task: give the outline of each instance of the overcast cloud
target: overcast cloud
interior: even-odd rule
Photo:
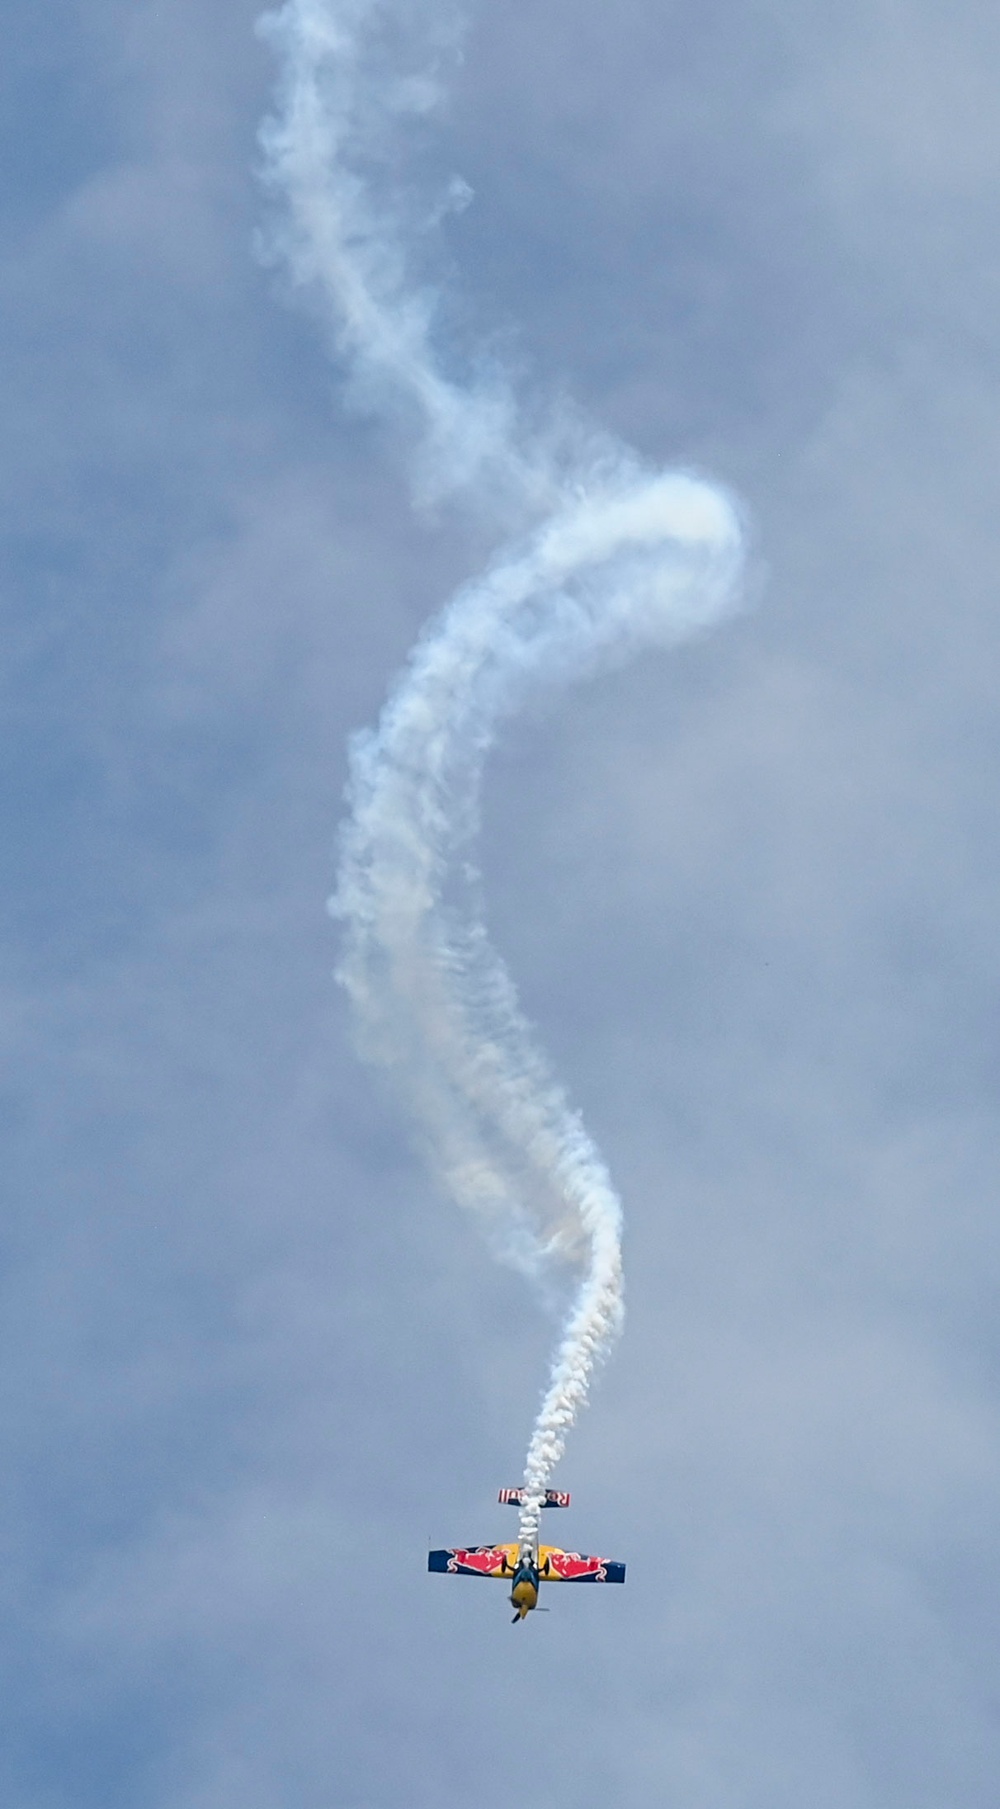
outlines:
[[[492,928],[540,1034],[607,1156],[628,1210],[629,1325],[557,1479],[575,1495],[566,1540],[629,1561],[625,1591],[563,1591],[547,1616],[510,1630],[501,1591],[426,1576],[425,1547],[509,1530],[494,1491],[517,1481],[554,1328],[424,1176],[393,1101],[354,1059],[326,913],[349,731],[369,721],[419,625],[483,555],[467,526],[414,518],[393,437],[346,413],[318,331],[255,258],[257,131],[274,73],[249,0],[1,0],[3,582],[0,983],[5,1169],[0,1326],[0,1798],[24,1809],[605,1809],[995,1809],[1000,1705],[1000,1393],[998,1151],[1000,520],[1000,16],[978,0],[813,4],[811,0],[479,0],[452,103],[426,156],[476,192],[446,236],[464,319],[507,350],[529,394],[568,394],[652,459],[704,467],[744,496],[755,528],[755,608],[710,638],[574,692],[511,726],[488,774],[483,858]]]

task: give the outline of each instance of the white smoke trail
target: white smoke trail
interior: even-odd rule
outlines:
[[[529,1445],[520,1533],[523,1548],[537,1542],[541,1498],[599,1361],[622,1320],[621,1205],[597,1151],[536,1048],[505,968],[486,938],[468,846],[476,833],[482,765],[499,725],[537,685],[563,683],[624,659],[640,646],[674,643],[714,621],[736,602],[742,551],[737,512],[721,491],[692,475],[650,472],[627,450],[581,427],[542,439],[522,429],[509,387],[493,372],[462,385],[448,377],[434,348],[434,298],[413,283],[405,245],[415,226],[392,188],[394,125],[433,106],[436,84],[427,73],[402,77],[394,63],[401,27],[419,23],[438,62],[455,40],[455,17],[429,0],[292,0],[261,23],[281,56],[280,112],[263,130],[267,179],[286,204],[274,248],[320,304],[364,406],[396,414],[418,432],[418,478],[424,494],[465,491],[480,510],[494,507],[506,541],[486,572],[461,590],[425,631],[389,697],[376,730],[355,739],[335,911],[345,922],[345,945],[339,976],[352,999],[365,1054],[393,1070],[415,1113],[432,1158],[454,1198],[481,1218],[499,1254],[533,1276],[559,1261],[583,1270]]]

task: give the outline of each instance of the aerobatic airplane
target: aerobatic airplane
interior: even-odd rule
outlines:
[[[566,1551],[558,1547],[539,1545],[537,1539],[533,1547],[511,1544],[437,1550],[429,1552],[428,1571],[439,1573],[505,1579],[511,1582],[510,1601],[515,1610],[512,1622],[516,1623],[537,1607],[541,1582],[625,1583],[626,1563]],[[543,1508],[569,1507],[570,1494],[548,1489],[542,1503]],[[501,1489],[498,1498],[501,1504],[521,1506],[524,1492],[521,1488]]]

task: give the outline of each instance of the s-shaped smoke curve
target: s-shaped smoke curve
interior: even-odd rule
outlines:
[[[743,543],[735,507],[719,488],[684,472],[651,472],[627,449],[575,422],[539,436],[522,426],[510,387],[492,369],[462,385],[449,377],[435,346],[434,297],[411,279],[407,244],[468,191],[454,183],[429,222],[393,186],[399,124],[431,110],[438,97],[435,69],[457,42],[455,15],[431,0],[289,0],[261,23],[281,58],[280,112],[262,130],[267,182],[286,204],[273,247],[320,305],[362,405],[395,416],[417,440],[417,478],[423,495],[459,494],[500,521],[505,540],[486,571],[463,587],[423,632],[373,731],[354,738],[335,910],[346,926],[339,976],[352,1000],[364,1054],[392,1070],[416,1117],[431,1159],[452,1196],[481,1220],[497,1253],[536,1279],[558,1263],[582,1272],[530,1440],[519,1535],[522,1548],[536,1543],[541,1500],[599,1361],[622,1322],[621,1205],[600,1155],[535,1045],[506,969],[487,939],[469,847],[476,832],[482,767],[499,725],[539,685],[562,684],[623,660],[641,646],[674,644],[735,606]],[[416,20],[430,49],[429,65],[415,75],[399,67]]]

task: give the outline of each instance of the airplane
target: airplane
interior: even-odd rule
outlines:
[[[510,1601],[515,1610],[513,1624],[523,1620],[527,1614],[537,1608],[541,1582],[603,1582],[625,1584],[626,1563],[566,1551],[559,1547],[539,1545],[536,1538],[534,1545],[508,1544],[432,1550],[428,1557],[428,1571],[437,1573],[509,1579],[511,1583]],[[544,1509],[570,1506],[570,1494],[548,1489],[541,1504]],[[521,1507],[524,1494],[523,1488],[500,1489],[499,1503]]]

